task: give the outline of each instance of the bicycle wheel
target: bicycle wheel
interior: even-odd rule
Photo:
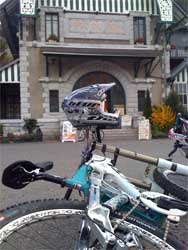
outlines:
[[[135,249],[142,250],[140,249],[149,250],[157,250],[161,249],[170,250],[186,250],[186,246],[182,243],[177,240],[173,237],[169,235],[165,244],[163,240],[164,235],[164,231],[159,228],[145,222],[137,218],[131,216],[118,227],[117,235],[118,234],[122,239],[122,235],[124,240],[130,248],[131,249]]]
[[[71,202],[63,200],[43,200],[41,201],[35,201],[18,205],[5,210],[0,212],[0,250],[47,250],[70,250],[75,248],[76,242],[78,238],[80,226],[84,213],[85,205],[78,202]]]
[[[162,172],[156,168],[153,172],[153,178],[156,183],[163,189],[166,194],[170,194],[184,201],[188,202],[188,177],[168,170]]]
[[[77,241],[79,234],[80,224],[84,215],[85,204],[84,203],[61,200],[44,200],[42,201],[35,201],[18,205],[5,210],[0,213],[0,249],[3,250],[55,250],[73,250],[77,245]],[[160,249],[163,243],[162,239],[164,233],[157,228],[137,219],[129,217],[128,221],[124,222],[117,230],[116,235],[125,241],[127,245],[132,244],[131,237],[134,237],[139,244],[129,249],[134,249],[141,250],[140,244],[141,245],[146,248],[143,249],[152,250]],[[168,239],[164,249],[173,250],[182,250],[184,249],[181,244]],[[103,247],[96,241],[94,245],[89,248],[92,250],[103,250]],[[113,218],[113,222],[117,223],[117,218]]]
[[[104,138],[104,131],[100,129],[100,136],[102,142]],[[97,136],[96,131],[92,134],[93,139],[97,141],[98,140]]]
[[[84,141],[84,140],[86,136],[86,132],[82,129],[81,130],[77,130],[77,140],[80,142]]]

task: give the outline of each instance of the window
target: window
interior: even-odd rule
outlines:
[[[137,43],[141,43],[146,44],[146,28],[145,17],[133,17],[134,27],[134,41],[135,45]]]
[[[143,112],[144,111],[145,99],[146,91],[139,90],[138,93],[138,110],[139,112]]]
[[[177,93],[180,101],[183,106],[187,109],[188,100],[187,96],[188,98],[188,87],[186,83],[178,83],[180,82],[174,84],[175,90]]]
[[[52,40],[59,41],[59,17],[57,13],[46,13],[45,18],[45,34],[46,32],[45,37],[46,41],[47,41],[51,39]]]
[[[49,93],[49,106],[50,112],[59,112],[59,91],[57,90],[50,90]]]

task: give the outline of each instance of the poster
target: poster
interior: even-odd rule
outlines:
[[[63,122],[62,131],[62,142],[69,141],[76,142],[76,127],[75,129],[69,121],[65,121]]]
[[[147,119],[139,121],[138,128],[139,132],[138,130],[139,140],[145,139],[147,140],[151,138],[150,124],[149,119]]]
[[[125,126],[130,127],[132,126],[132,116],[130,115],[125,115],[121,117],[122,128],[123,127],[127,127]]]

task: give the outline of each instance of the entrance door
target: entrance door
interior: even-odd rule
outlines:
[[[15,83],[14,84],[10,84],[8,83],[6,84],[0,84],[0,119],[19,119],[20,117],[20,85]]]
[[[112,89],[107,92],[107,106],[106,108],[108,112],[112,112],[116,109],[119,109],[122,116],[125,112],[125,95],[124,90],[120,83],[116,78],[109,74],[103,72],[97,71],[96,72],[92,72],[87,74],[83,76],[78,80],[74,86],[73,90],[90,85],[102,83],[110,83],[115,82],[116,84]]]

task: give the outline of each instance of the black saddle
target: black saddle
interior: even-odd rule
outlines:
[[[53,168],[53,162],[49,161],[50,162],[43,162],[35,164],[29,161],[16,161],[8,166],[4,171],[2,177],[2,183],[6,186],[15,189],[19,189],[23,188],[32,181],[33,181],[34,174],[32,174],[33,171],[37,169],[39,169],[39,172],[45,172]]]

